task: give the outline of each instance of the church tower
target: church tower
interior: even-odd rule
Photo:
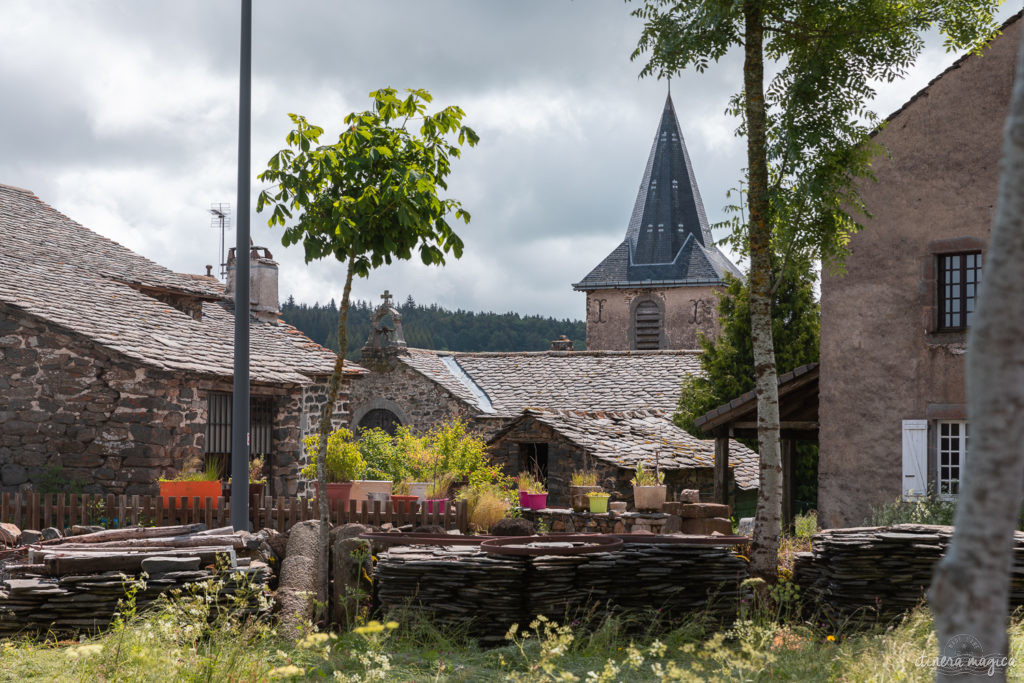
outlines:
[[[717,333],[717,302],[714,291],[723,287],[726,272],[740,278],[742,274],[714,244],[691,164],[671,99],[668,95],[624,240],[573,288],[587,294],[587,350],[696,349],[698,331],[710,336]]]

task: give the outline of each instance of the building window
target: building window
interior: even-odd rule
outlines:
[[[634,349],[639,350],[655,350],[661,348],[661,338],[663,323],[662,311],[655,301],[645,300],[637,305],[634,312]]]
[[[358,432],[369,429],[378,428],[384,430],[387,434],[394,436],[401,422],[397,416],[392,412],[386,409],[372,409],[363,416],[358,425]]]
[[[961,253],[939,254],[938,259],[939,330],[962,330],[969,326],[975,307],[977,290],[981,282],[982,256],[980,252],[965,252]]]
[[[968,452],[968,424],[964,421],[944,421],[937,423],[937,434],[938,438],[937,451],[938,462],[937,479],[937,491],[940,497],[953,498],[958,495],[962,471],[965,464]]]
[[[211,392],[208,397],[208,405],[205,453],[208,461],[212,458],[218,458],[221,463],[223,477],[230,476],[233,407],[232,394],[223,392]],[[264,454],[268,455],[272,452],[274,401],[273,397],[258,396],[250,398],[250,456]]]

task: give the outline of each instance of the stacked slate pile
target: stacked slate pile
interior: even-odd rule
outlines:
[[[217,578],[228,578],[215,589],[223,595],[234,593],[246,584],[259,589],[269,583],[272,573],[267,563],[244,555],[248,553],[259,558],[263,544],[260,536],[245,533],[233,534],[230,528],[207,531],[204,524],[170,527],[122,529],[103,531],[21,547],[4,553],[0,560],[0,636],[26,631],[62,632],[100,629],[109,625],[121,600],[133,589],[137,608],[144,608],[166,591]],[[253,603],[238,606],[241,612],[254,612],[258,607]],[[247,577],[250,581],[236,581],[231,575]]]
[[[734,555],[728,547],[629,543],[614,551],[564,556],[491,556],[474,547],[393,547],[380,555],[374,572],[378,604],[386,610],[406,607],[421,612],[442,625],[467,627],[482,642],[500,642],[512,624],[526,625],[539,613],[560,622],[596,604],[631,610],[660,609],[665,616],[708,610],[722,619],[734,615],[742,593],[741,582],[748,577],[747,563]]]
[[[953,528],[948,526],[902,524],[888,527],[867,527],[826,530],[814,536],[811,552],[798,554],[794,566],[794,581],[800,586],[802,596],[814,608],[822,608],[833,620],[862,621],[888,620],[901,615],[921,603],[930,584],[935,565],[944,554],[952,536]],[[1024,605],[1024,533],[1015,532],[1014,567],[1011,584],[1011,605]]]

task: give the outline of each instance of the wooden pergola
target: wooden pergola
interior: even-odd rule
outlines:
[[[793,449],[796,441],[818,441],[818,422],[819,364],[814,363],[801,366],[780,376],[778,380],[781,449],[783,472],[783,524],[788,527],[792,524],[795,490],[792,484],[794,477]],[[715,501],[724,504],[727,498],[729,438],[757,439],[757,403],[755,391],[749,391],[696,419],[694,424],[705,433],[715,437]]]

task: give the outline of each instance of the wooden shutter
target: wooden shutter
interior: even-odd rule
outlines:
[[[927,474],[927,442],[928,424],[927,420],[914,419],[902,421],[902,496],[904,500],[916,500],[926,495],[928,487]]]
[[[635,348],[639,350],[655,350],[660,348],[662,326],[663,322],[660,309],[654,301],[642,301],[635,310]]]

